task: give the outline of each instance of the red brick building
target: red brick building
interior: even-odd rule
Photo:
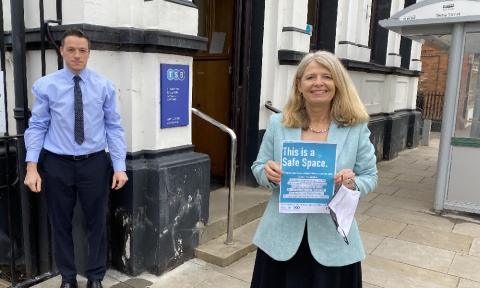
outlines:
[[[426,93],[431,92],[435,92],[440,94],[444,94],[445,90],[446,81],[448,64],[448,51],[443,50],[424,44],[422,47],[421,56],[422,68],[422,72],[419,80],[418,93],[422,92]]]

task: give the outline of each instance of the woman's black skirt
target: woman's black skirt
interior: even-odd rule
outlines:
[[[306,230],[300,246],[295,256],[287,261],[276,261],[260,249],[257,249],[257,253],[255,263],[252,279],[251,288],[362,288],[362,283],[361,262],[354,263],[346,266],[334,267],[327,267],[320,264],[315,260],[311,253],[308,244],[307,235]]]

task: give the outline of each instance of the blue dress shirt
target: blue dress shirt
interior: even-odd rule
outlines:
[[[25,143],[27,151],[26,162],[38,162],[40,152],[43,148],[56,154],[65,155],[84,155],[104,150],[108,147],[111,157],[114,171],[125,171],[126,144],[124,138],[124,131],[121,125],[121,119],[119,114],[116,110],[116,100],[114,86],[110,81],[92,70],[86,68],[79,74],[81,78],[80,85],[82,92],[84,119],[84,129],[85,141],[80,145],[74,141],[74,74],[69,69],[64,68],[41,78],[34,83],[32,90],[35,100],[28,128],[25,133]]]

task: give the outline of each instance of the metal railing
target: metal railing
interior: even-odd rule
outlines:
[[[209,116],[195,108],[192,108],[192,113],[218,128],[229,135],[231,139],[230,160],[230,170],[228,202],[227,219],[227,236],[225,244],[229,245],[233,244],[233,237],[234,205],[235,183],[236,164],[237,142],[237,137],[234,131],[230,128]]]
[[[2,179],[0,179],[0,195],[5,193],[6,198],[6,212],[7,216],[6,227],[0,227],[1,230],[8,230],[8,234],[10,253],[9,265],[10,267],[10,279],[4,279],[6,280],[10,280],[13,288],[17,283],[16,274],[16,263],[15,259],[17,256],[15,246],[15,235],[12,215],[14,210],[13,206],[13,193],[17,193],[15,188],[18,182],[17,165],[12,163],[12,159],[16,164],[16,156],[10,154],[17,154],[18,148],[18,136],[2,136],[0,139],[0,163],[3,162],[1,168],[3,172]],[[0,211],[3,215],[5,211]]]
[[[31,244],[38,245],[43,241],[34,235],[25,235],[25,232],[36,233],[43,229],[36,223],[31,223],[26,215],[31,215],[31,213],[25,213],[24,209],[37,209],[35,201],[30,202],[25,206],[23,203],[26,197],[21,197],[20,189],[20,185],[23,185],[21,179],[24,175],[20,170],[20,164],[24,157],[20,151],[23,151],[23,135],[0,136],[0,198],[5,197],[5,201],[0,204],[0,220],[6,213],[6,220],[0,228],[0,233],[4,233],[8,236],[9,255],[0,255],[1,264],[5,265],[8,260],[9,271],[2,271],[1,278],[11,283],[11,287],[17,288],[28,287],[48,279],[57,275],[57,273],[49,270],[53,270],[52,266],[46,267],[36,262],[46,263],[45,255],[41,255],[32,250]],[[36,228],[31,231],[23,228],[26,226],[35,226]],[[33,196],[27,190],[26,196]],[[36,212],[34,218],[39,216]],[[5,246],[5,242],[0,244]],[[5,250],[6,246],[1,249]]]
[[[436,121],[441,121],[443,113],[444,93],[433,91],[419,91],[417,94],[417,101],[416,105],[418,109],[422,112],[422,119],[430,119]]]
[[[266,108],[271,111],[275,113],[279,113],[283,112],[279,109],[273,106],[273,105],[272,101],[269,100],[265,102],[265,108]]]

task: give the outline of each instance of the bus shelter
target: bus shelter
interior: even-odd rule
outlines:
[[[445,93],[435,192],[434,209],[439,212],[443,210],[450,210],[480,213],[480,75],[479,71],[480,63],[480,0],[424,0],[408,7],[398,12],[388,19],[380,21],[380,25],[387,29],[394,31],[408,38],[447,50],[449,54],[446,89]]]

